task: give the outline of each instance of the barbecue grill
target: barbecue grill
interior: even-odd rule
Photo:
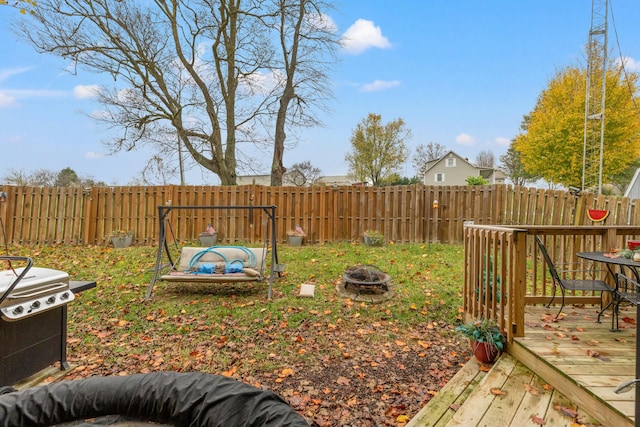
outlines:
[[[68,273],[48,268],[34,267],[32,259],[27,257],[0,256],[0,261],[6,261],[10,269],[0,271],[0,385],[11,385],[58,361],[62,369],[67,369],[66,350],[67,304],[75,298],[70,286]],[[14,269],[14,263],[22,265]]]

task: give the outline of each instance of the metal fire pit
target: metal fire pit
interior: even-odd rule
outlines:
[[[341,280],[337,283],[337,290],[339,294],[357,301],[376,302],[381,302],[389,299],[393,294],[393,289],[391,277],[376,266],[370,265],[360,265],[352,267],[346,269]]]

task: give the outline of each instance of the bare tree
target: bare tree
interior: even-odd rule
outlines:
[[[491,168],[493,168],[495,163],[495,157],[493,153],[489,150],[481,150],[477,155],[475,161],[476,166]]]
[[[448,152],[447,148],[439,143],[429,142],[427,145],[421,144],[416,147],[416,152],[412,158],[412,162],[415,172],[419,175],[424,175],[425,170],[429,162],[439,159]]]
[[[276,0],[279,10],[274,25],[279,34],[279,52],[281,56],[279,65],[282,71],[282,88],[278,95],[275,127],[273,156],[271,170],[271,185],[282,185],[282,177],[286,170],[283,165],[284,145],[286,137],[285,127],[312,126],[319,124],[314,114],[309,112],[309,105],[322,106],[327,94],[327,72],[335,62],[334,54],[337,44],[334,25],[323,13],[331,8],[331,4],[320,0],[300,0],[296,3],[288,0]]]
[[[305,162],[293,164],[284,175],[284,180],[297,186],[313,185],[321,177],[321,170],[318,168],[313,166],[310,161],[305,161]]]
[[[93,178],[80,176],[72,169],[68,167],[57,172],[47,169],[41,168],[29,173],[27,173],[21,170],[9,169],[3,177],[4,182],[11,185],[22,186],[47,187],[69,187],[78,186],[82,187],[105,186],[106,184],[101,181],[94,181]]]
[[[159,142],[169,126],[176,136],[169,148],[175,152],[184,151],[197,165],[216,174],[223,185],[235,185],[239,162],[255,163],[256,147],[274,145],[273,130],[264,126],[274,121],[272,107],[281,97],[293,99],[310,109],[319,98],[302,98],[302,92],[283,93],[289,83],[282,80],[272,41],[283,38],[282,33],[275,33],[273,23],[276,17],[300,5],[321,3],[301,0],[151,0],[147,2],[108,0],[41,0],[34,11],[32,19],[17,23],[20,32],[38,51],[50,53],[72,60],[74,65],[114,76],[114,86],[101,88],[97,95],[106,110],[93,117],[122,132],[107,144],[111,151],[132,150],[146,144],[161,152]],[[308,57],[308,70],[323,75],[323,68],[313,69],[313,57]],[[285,133],[279,136],[279,153],[283,152]],[[292,69],[291,88],[298,88]],[[320,52],[327,45],[317,44],[316,49]],[[182,162],[182,156],[174,156],[173,161]],[[289,112],[284,107],[284,123]],[[302,124],[292,120],[289,125]],[[298,57],[290,57],[292,64]]]

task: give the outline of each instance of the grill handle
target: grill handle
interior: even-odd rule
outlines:
[[[0,256],[0,261],[4,260],[8,261],[12,269],[11,262],[14,261],[19,261],[26,262],[26,265],[21,273],[17,277],[14,281],[8,288],[5,293],[0,296],[0,304],[10,295],[13,290],[26,274],[33,264],[33,259],[28,257],[14,256]]]
[[[32,292],[28,291],[16,292],[12,293],[7,299],[13,299],[28,298],[35,297],[41,294],[46,294],[59,289],[68,289],[68,284],[61,282],[59,283],[55,283],[43,288],[40,288]]]

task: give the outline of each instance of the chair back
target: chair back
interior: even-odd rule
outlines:
[[[546,247],[538,235],[536,237],[537,244],[544,258],[550,273],[553,279],[556,283],[561,284],[560,276],[559,275],[553,262],[550,257]]]

